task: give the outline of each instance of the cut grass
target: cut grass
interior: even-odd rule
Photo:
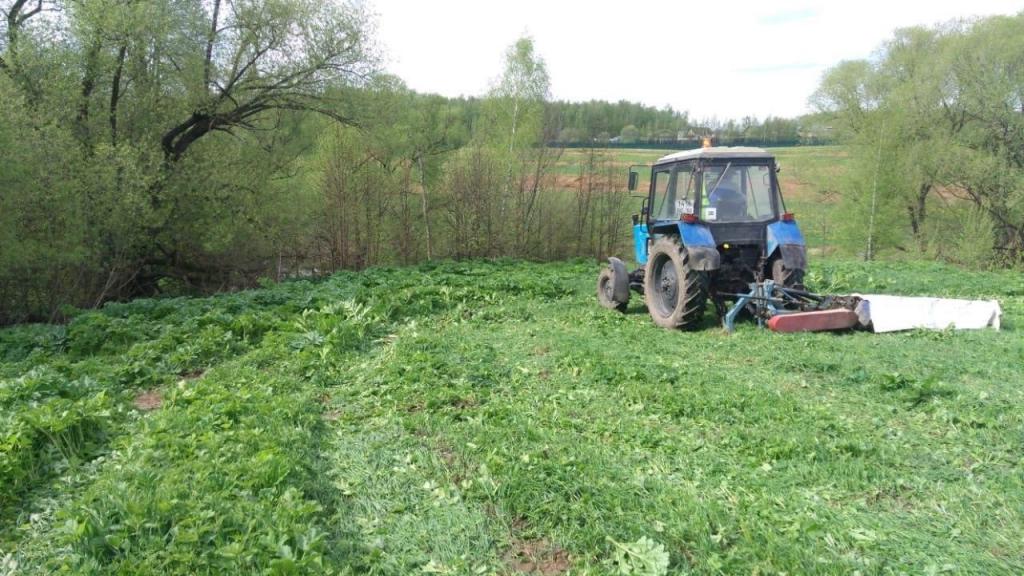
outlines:
[[[83,432],[82,448],[64,452],[40,433],[30,467],[9,441],[2,449],[7,506],[2,513],[0,571],[17,563],[17,573],[161,573],[512,574],[518,569],[608,575],[668,553],[670,573],[953,573],[1016,574],[1024,570],[1024,392],[1024,343],[1016,330],[1024,313],[1024,286],[1017,272],[970,274],[934,263],[872,263],[815,261],[809,280],[817,289],[1000,298],[1006,312],[1003,332],[775,335],[746,324],[729,337],[708,317],[706,330],[687,333],[658,330],[636,301],[623,316],[598,307],[592,293],[597,269],[592,264],[444,263],[405,269],[382,269],[207,299],[134,302],[82,315],[65,328],[27,327],[1,331],[0,396],[9,421],[33,431],[32,413],[59,398],[69,403],[68,419]],[[131,406],[140,391],[161,393],[160,407],[142,414]],[[34,480],[11,483],[22,472]]]

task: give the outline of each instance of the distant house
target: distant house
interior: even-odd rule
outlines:
[[[677,140],[681,142],[700,141],[707,137],[714,139],[716,138],[714,130],[710,128],[701,126],[693,126],[684,131],[680,130],[677,134]]]
[[[710,139],[710,145],[714,145],[718,139],[713,130],[709,128],[700,126],[693,126],[684,131],[682,130],[678,131],[676,142],[696,148],[703,145],[705,138]]]

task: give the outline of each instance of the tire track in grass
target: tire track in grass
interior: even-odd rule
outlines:
[[[306,493],[322,493],[314,471],[322,426],[316,390],[303,376],[309,372],[311,354],[295,348],[287,325],[279,325],[276,314],[288,310],[271,310],[258,339],[241,348],[229,347],[214,355],[216,367],[207,371],[201,380],[180,380],[176,386],[164,387],[161,409],[136,419],[112,444],[114,450],[95,465],[78,487],[66,491],[49,507],[55,511],[43,518],[18,542],[16,558],[23,571],[46,572],[57,569],[88,573],[116,570],[137,573],[230,573],[316,567],[322,563],[324,531],[317,526],[324,507]],[[194,351],[168,348],[156,341],[134,343],[151,362],[163,358],[173,366],[195,357]],[[253,326],[252,315],[222,317],[233,325]],[[190,337],[187,332],[173,335],[173,342]],[[166,348],[170,356],[145,351]],[[272,295],[247,295],[257,300]]]
[[[246,366],[255,359],[250,355],[210,371],[204,379],[174,389],[165,397],[163,408],[146,418],[135,435],[120,444],[82,494],[57,512],[58,522],[51,531],[34,535],[43,541],[26,543],[26,549],[41,551],[40,572],[63,568],[82,574],[115,571],[134,574],[259,572],[314,567],[321,563],[324,552],[321,505],[307,496],[317,488],[313,472],[321,410],[314,389],[285,375]]]
[[[352,402],[372,407],[368,414],[398,415],[405,429],[422,432],[452,464],[449,472],[455,479],[469,478],[461,495],[486,513],[494,537],[490,557],[501,556],[506,567],[542,566],[556,574],[568,568],[575,549],[586,566],[601,567],[607,534],[587,527],[573,527],[562,506],[582,499],[595,506],[587,514],[595,524],[623,514],[612,502],[600,505],[592,499],[627,484],[632,475],[620,466],[624,453],[615,446],[590,447],[563,429],[551,429],[541,417],[549,388],[543,385],[543,369],[532,369],[516,359],[530,353],[515,339],[524,332],[521,316],[530,306],[513,306],[480,314],[474,322],[424,329],[422,334],[407,334],[395,341],[395,350],[358,369],[359,383],[352,388],[362,391]],[[636,504],[644,491],[631,491],[614,495]],[[558,544],[575,541],[577,545],[568,551]],[[593,545],[579,546],[581,537]],[[511,321],[497,320],[499,312]],[[540,337],[534,344],[549,342]],[[357,420],[367,415],[360,411]]]
[[[518,490],[516,482],[503,479],[491,469],[496,465],[505,474],[504,461],[515,464],[524,453],[505,451],[528,437],[536,440],[536,431],[521,427],[511,412],[521,407],[510,398],[523,382],[519,371],[500,358],[493,340],[472,332],[481,325],[500,330],[508,319],[519,327],[533,304],[508,303],[477,312],[472,322],[441,322],[398,333],[387,348],[350,370],[350,382],[333,393],[340,422],[348,427],[339,448],[340,453],[360,452],[345,443],[355,442],[367,453],[382,455],[383,461],[369,466],[378,472],[356,477],[376,476],[370,483],[345,480],[342,489],[351,492],[358,510],[374,510],[392,538],[381,544],[392,563],[375,565],[386,573],[402,573],[429,558],[437,568],[455,566],[455,573],[497,565],[499,572],[523,569],[552,574],[561,573],[571,567],[571,551],[564,550],[550,534],[550,525],[542,518],[547,498],[534,498],[530,503],[541,515],[524,513],[521,506],[509,506],[509,497]],[[432,513],[431,499],[442,499],[455,494],[441,520],[427,519],[426,525],[404,524],[402,515],[389,514],[389,502],[408,500],[421,518]],[[374,437],[376,426],[390,430],[389,440],[379,441],[370,449],[354,438]],[[467,427],[476,431],[483,418],[491,423],[482,435],[467,434]],[[465,558],[487,559],[478,566],[467,564]],[[530,499],[534,494],[525,490],[515,500]],[[575,469],[570,456],[566,470],[571,475]],[[466,534],[487,536],[466,539]],[[590,470],[600,470],[603,460]],[[396,508],[404,513],[405,503]],[[459,512],[450,512],[452,503]],[[444,531],[432,529],[442,524]]]
[[[333,556],[334,567],[343,572],[402,575],[419,571],[458,574],[484,574],[507,573],[506,563],[501,554],[508,546],[508,527],[483,502],[466,496],[482,481],[478,470],[467,469],[454,448],[428,424],[436,407],[460,400],[443,392],[448,383],[436,381],[437,398],[423,398],[425,404],[405,394],[419,384],[409,385],[408,379],[385,368],[397,360],[394,353],[422,333],[435,334],[453,319],[443,314],[433,314],[432,318],[421,318],[399,329],[379,347],[346,366],[337,383],[326,390],[331,397],[331,433],[324,456],[333,486],[341,500],[330,523],[337,540],[356,544],[347,557]],[[429,363],[445,359],[425,356],[418,358]]]
[[[44,332],[29,326],[0,331],[3,340],[15,344],[6,350],[2,373],[10,377],[0,381],[0,404],[5,412],[0,432],[0,501],[3,521],[2,540],[10,542],[1,546],[24,554],[23,534],[47,531],[56,510],[75,498],[100,473],[113,446],[138,432],[140,425],[139,391],[154,397],[176,381],[196,379],[208,368],[252,350],[288,311],[285,305],[250,312],[242,309],[251,301],[281,304],[281,296],[299,287],[287,286],[257,293],[227,295],[205,299],[141,300],[126,304],[108,304],[103,310],[81,314],[69,326],[50,327]]]
[[[521,535],[522,523],[506,516],[491,499],[478,496],[495,488],[485,464],[468,459],[463,446],[451,444],[444,430],[444,414],[452,410],[469,412],[486,398],[474,396],[469,389],[480,389],[492,376],[470,374],[469,381],[447,371],[462,360],[450,350],[418,349],[420,341],[443,342],[446,334],[458,334],[466,322],[504,322],[511,316],[520,320],[530,317],[531,292],[537,290],[559,301],[572,291],[535,277],[524,283],[508,277],[491,278],[480,288],[478,280],[455,278],[454,286],[471,286],[465,295],[482,302],[471,309],[449,286],[440,292],[444,302],[414,307],[424,311],[382,341],[378,348],[347,364],[327,392],[331,396],[330,425],[335,432],[324,459],[331,464],[330,475],[342,500],[332,521],[337,541],[358,543],[352,557],[334,557],[338,570],[387,574],[406,574],[414,571],[489,574],[531,570],[558,575],[570,566],[567,553],[551,541]],[[437,296],[432,280],[420,288],[430,297]],[[408,352],[412,358],[395,357]]]

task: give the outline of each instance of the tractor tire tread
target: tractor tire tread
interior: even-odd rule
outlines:
[[[645,275],[645,300],[652,318],[656,324],[665,328],[690,330],[697,328],[704,317],[708,295],[708,273],[692,269],[689,265],[689,253],[677,238],[663,238],[658,240],[652,248],[648,261],[648,265]],[[661,253],[666,254],[682,273],[681,294],[682,301],[676,305],[675,310],[667,316],[661,316],[656,312],[657,306],[652,302],[654,291],[654,275],[653,264]]]

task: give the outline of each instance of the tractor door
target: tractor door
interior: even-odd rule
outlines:
[[[695,175],[695,161],[685,161],[672,164],[655,166],[652,171],[645,221],[634,226],[634,242],[637,260],[641,264],[646,262],[648,246],[652,237],[674,234],[679,234],[679,222],[684,214],[695,214],[697,191]]]
[[[683,214],[693,214],[695,209],[696,191],[694,177],[694,166],[692,162],[681,162],[673,165],[655,168],[652,174],[648,216],[648,224],[652,229],[661,224],[669,223],[674,224],[680,220]]]
[[[634,218],[633,225],[633,234],[635,257],[638,264],[642,266],[646,264],[650,238],[656,222],[660,217],[661,204],[664,200],[669,188],[671,177],[671,165],[653,167],[651,175],[649,194],[644,204],[644,208],[642,212],[642,222]]]
[[[669,193],[669,186],[671,179],[671,166],[659,166],[652,169],[650,196],[648,202],[647,219],[647,223],[649,227],[653,226],[656,221],[664,220],[662,213],[666,199]]]

